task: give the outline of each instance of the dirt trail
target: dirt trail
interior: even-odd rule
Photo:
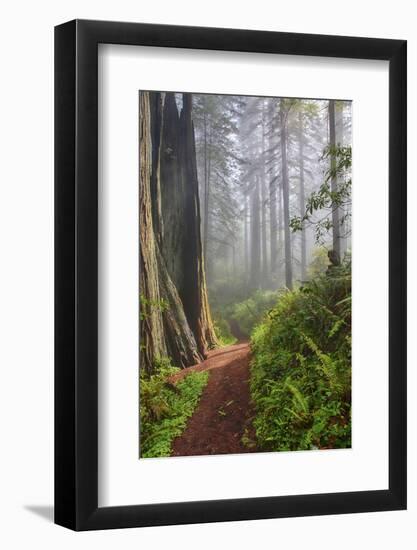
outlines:
[[[173,441],[172,450],[172,456],[184,456],[218,454],[245,453],[257,451],[255,445],[249,448],[243,445],[241,439],[244,434],[254,441],[254,431],[251,423],[253,412],[251,405],[248,381],[249,377],[249,363],[250,355],[249,344],[245,342],[211,351],[204,362],[183,370],[171,379],[174,383],[191,372],[210,371],[208,383],[204,389],[198,407],[189,421],[183,434]]]

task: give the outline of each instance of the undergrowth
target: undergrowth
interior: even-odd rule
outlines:
[[[347,448],[351,446],[351,283],[350,266],[347,261],[343,266],[331,268],[327,273],[316,277],[297,290],[280,295],[276,305],[255,329],[251,341],[253,356],[251,367],[251,392],[256,408],[254,423],[258,444],[262,450],[281,451],[332,448]]]
[[[192,372],[174,385],[168,381],[169,377],[181,370],[172,366],[167,358],[159,360],[155,366],[155,374],[149,375],[142,373],[140,379],[140,457],[145,458],[170,456],[172,441],[184,431],[188,417],[192,415],[199,401],[202,392],[208,380],[208,372]]]
[[[235,304],[231,312],[231,316],[238,324],[243,333],[249,336],[256,325],[262,321],[266,311],[273,307],[277,300],[279,292],[267,290],[257,290],[246,299]]]
[[[220,346],[226,346],[235,344],[238,340],[232,335],[231,331],[230,326],[227,320],[222,318],[219,316],[214,316],[214,327],[217,338],[219,342]]]

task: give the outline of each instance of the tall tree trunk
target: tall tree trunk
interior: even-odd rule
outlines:
[[[141,358],[146,368],[151,371],[157,357],[167,355],[172,358],[176,366],[185,367],[198,362],[205,356],[207,349],[217,344],[208,304],[200,230],[200,217],[194,133],[191,117],[191,96],[184,94],[182,112],[179,118],[174,94],[166,93],[160,121],[155,114],[159,111],[150,108],[150,104],[156,99],[153,92],[142,92],[140,96],[140,211],[141,215],[140,226]],[[151,194],[151,180],[155,185]],[[159,148],[158,152],[152,150],[152,146]],[[155,202],[161,206],[155,208]]]
[[[164,233],[161,239],[161,251],[170,276],[181,298],[186,291],[185,273],[183,267],[186,262],[187,251],[184,245],[188,233],[187,222],[184,217],[184,213],[186,194],[185,181],[183,175],[183,160],[181,156],[181,146],[180,121],[174,93],[166,93],[163,108],[163,118],[161,128],[158,174],[161,197],[161,213],[162,221],[155,219],[155,227],[161,224],[164,228]]]
[[[157,255],[159,278],[159,285],[161,294],[167,307],[163,307],[163,314],[164,334],[167,354],[172,360],[174,365],[180,367],[186,367],[200,362],[204,356],[200,351],[195,337],[188,323],[180,296],[169,274],[164,260],[158,246],[157,249]]]
[[[207,257],[208,227],[209,229],[209,181],[208,158],[208,133],[207,129],[208,125],[206,107],[204,109],[203,121],[204,135],[204,197],[203,236],[203,249],[204,257]]]
[[[299,123],[298,127],[299,133],[298,137],[299,145],[299,163],[300,179],[299,202],[300,216],[303,217],[305,213],[305,184],[304,161],[304,145],[303,122],[303,115],[301,109],[299,112]],[[301,236],[301,280],[306,282],[306,238],[305,225],[303,221],[302,225]]]
[[[262,255],[262,288],[267,288],[268,284],[268,277],[269,271],[268,267],[267,244],[267,235],[266,196],[266,171],[265,156],[266,142],[265,135],[266,131],[265,122],[265,109],[264,100],[262,100],[262,138],[261,169],[261,233]]]
[[[147,96],[150,107],[152,160],[150,186],[151,190],[152,215],[154,226],[154,232],[159,244],[161,244],[163,235],[162,214],[159,169],[160,158],[159,160],[162,130],[163,108],[163,99],[161,93],[152,93]]]
[[[270,238],[270,273],[274,276],[277,270],[277,221],[277,180],[272,171],[269,178],[269,212],[270,220],[269,218]],[[271,138],[269,141],[269,148],[271,148]]]
[[[232,275],[233,279],[235,279],[237,272],[236,251],[236,247],[234,241],[231,246],[232,248]]]
[[[285,281],[288,289],[292,289],[292,260],[291,245],[289,205],[289,184],[287,158],[287,121],[288,111],[284,109],[283,103],[281,99],[280,106],[280,120],[281,142],[281,167],[282,179],[283,201],[283,214],[285,250]]]
[[[248,274],[249,270],[249,221],[248,202],[248,198],[246,194],[244,197],[244,257],[245,279],[245,283],[247,283]]]
[[[256,175],[251,196],[251,237],[250,241],[251,253],[251,264],[250,266],[251,270],[250,285],[252,289],[258,289],[260,285],[261,265],[260,229],[260,217],[259,184],[258,178]]]
[[[153,228],[151,190],[152,152],[151,123],[151,116],[149,94],[140,94],[140,181],[139,218],[140,266],[139,276],[140,294],[140,365],[150,372],[156,358],[167,355],[163,326],[162,308],[157,306],[161,303],[157,257],[157,245]]]
[[[261,280],[260,280],[262,288],[266,288],[268,281],[268,262],[267,251],[266,230],[267,226],[266,211],[266,187],[264,178],[262,176],[261,181],[261,190],[260,188],[261,196],[260,214],[261,236],[262,264],[261,265]]]
[[[184,243],[185,252],[184,256],[185,262],[181,267],[184,274],[185,289],[181,297],[183,302],[186,315],[192,331],[195,336],[200,353],[205,355],[208,349],[214,347],[217,343],[208,303],[200,229],[200,205],[197,172],[195,142],[194,129],[192,119],[192,94],[183,93],[183,106],[180,118],[180,154],[185,194],[184,200],[185,204],[183,222],[186,232]]]
[[[337,145],[343,147],[344,143],[344,126],[343,105],[343,101],[337,101],[335,104],[335,140]],[[342,259],[347,249],[347,240],[346,236],[348,229],[343,221],[343,217],[345,213],[342,208],[339,208],[339,224],[340,228],[339,232],[340,242],[340,258]],[[339,186],[339,181],[337,183]]]
[[[282,181],[281,177],[281,182],[278,186],[277,190],[278,198],[278,226],[277,224],[278,232],[278,252],[277,259],[279,262],[280,266],[279,268],[280,280],[283,281],[282,266],[285,265],[285,254],[283,240],[284,227],[283,218],[283,202]]]
[[[334,173],[336,165],[336,157],[334,152],[336,145],[335,118],[335,100],[329,100],[329,144],[331,149],[330,162],[330,167],[332,172],[331,179],[331,192],[336,193],[338,189],[337,181],[337,177]],[[340,235],[339,207],[333,204],[332,209],[333,243],[333,250],[336,263],[340,262],[341,256]]]

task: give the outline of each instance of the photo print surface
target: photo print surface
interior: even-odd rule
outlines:
[[[148,91],[139,91],[139,347],[139,458],[146,458],[351,448],[351,148],[352,102],[338,99],[310,99]]]

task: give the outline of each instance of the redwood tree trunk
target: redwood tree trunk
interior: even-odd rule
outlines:
[[[162,309],[157,306],[161,304],[157,256],[157,245],[153,226],[152,215],[151,185],[152,159],[150,111],[149,94],[140,94],[140,185],[139,218],[140,266],[139,274],[140,280],[140,352],[141,365],[149,371],[152,367],[156,358],[167,354],[163,326]]]
[[[251,271],[250,282],[250,287],[253,289],[258,289],[260,285],[261,269],[261,261],[260,218],[259,180],[257,176],[255,176],[254,186],[251,195],[251,229],[250,248],[251,252],[250,257],[250,267]]]
[[[169,355],[176,366],[185,367],[199,362],[217,342],[209,309],[200,232],[200,216],[194,133],[191,116],[191,96],[184,93],[182,110],[179,116],[174,94],[168,92],[163,100],[161,94],[150,92],[141,92],[140,97],[140,280],[141,305],[140,342],[141,360],[148,371],[152,371],[156,358]]]
[[[245,269],[244,276],[246,285],[248,280],[249,262],[249,219],[248,198],[246,194],[244,197],[244,263]]]
[[[302,218],[305,213],[305,184],[304,161],[304,148],[303,125],[303,115],[300,109],[299,116],[299,134],[298,138],[299,144],[299,162],[300,180],[299,201],[300,217]],[[302,222],[301,239],[301,280],[306,282],[306,234],[304,221]]]
[[[335,113],[335,100],[329,100],[329,138],[331,150],[330,160],[330,164],[332,172],[335,170],[336,162],[336,157],[334,152],[336,145]],[[340,229],[339,210],[338,206],[332,204],[332,215],[333,237],[333,250],[339,263],[341,256]],[[337,181],[337,177],[334,173],[331,177],[331,192],[336,193],[338,188]]]
[[[262,254],[262,288],[267,288],[268,286],[269,273],[267,247],[267,221],[266,210],[267,212],[266,203],[267,202],[266,195],[267,195],[266,188],[266,171],[265,156],[266,142],[265,135],[266,131],[265,124],[265,108],[263,102],[262,107],[262,149],[261,156],[262,154],[261,177],[261,232]]]
[[[184,277],[185,287],[181,296],[188,321],[196,339],[199,351],[204,356],[210,348],[214,347],[217,343],[209,309],[200,230],[201,225],[199,192],[197,171],[194,129],[192,119],[192,95],[183,93],[183,106],[180,119],[180,154],[183,184],[185,192],[184,201],[183,224],[186,229],[184,241],[185,252],[184,257],[185,262],[182,266]]]
[[[287,122],[286,118],[288,113],[284,112],[284,111],[281,99],[280,110],[280,124],[281,146],[281,165],[282,181],[283,203],[284,240],[285,252],[285,281],[288,289],[292,289],[292,263],[291,240],[290,229],[289,225],[290,221],[289,210],[289,183],[288,176],[287,153]]]

